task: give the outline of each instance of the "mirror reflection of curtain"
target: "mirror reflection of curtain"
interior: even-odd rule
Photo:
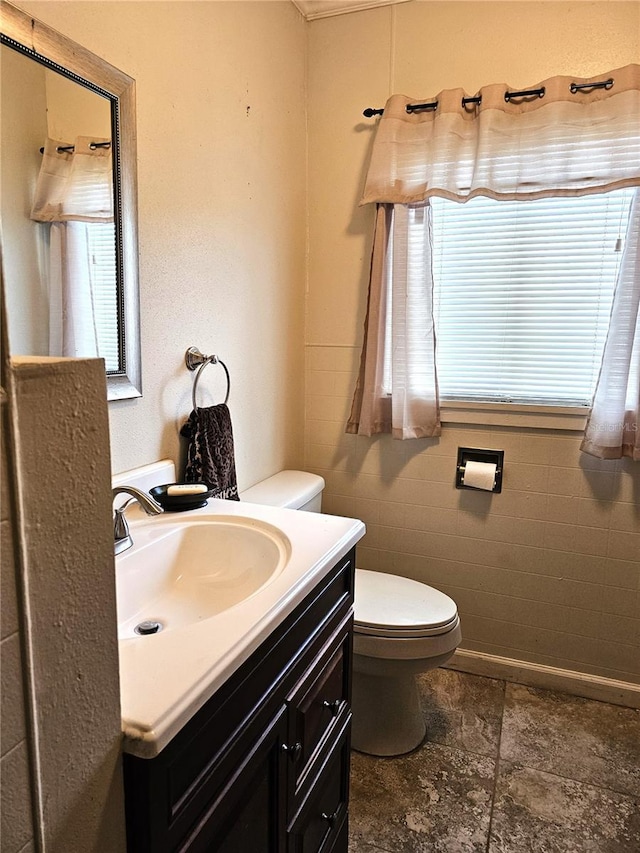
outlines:
[[[116,273],[113,258],[115,239],[114,224],[112,158],[108,140],[80,136],[73,144],[48,139],[45,146],[31,214],[31,219],[50,224],[48,268],[50,313],[50,354],[74,357],[100,357],[105,358],[107,370],[118,370],[118,343]]]

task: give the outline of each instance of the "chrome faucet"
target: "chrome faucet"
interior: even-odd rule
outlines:
[[[148,494],[132,486],[119,486],[112,489],[112,498],[122,493],[130,495],[130,499],[114,510],[114,551],[116,555],[130,548],[133,544],[127,521],[124,515],[125,509],[134,501],[138,502],[147,515],[156,515],[163,512],[163,508]]]

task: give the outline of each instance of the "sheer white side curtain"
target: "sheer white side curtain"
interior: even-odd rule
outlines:
[[[360,372],[347,431],[367,435],[388,432],[399,439],[428,437],[440,434],[440,418],[435,359],[435,334],[433,314],[433,287],[431,279],[431,236],[429,227],[417,229],[411,227],[415,218],[430,217],[429,205],[413,207],[380,203],[377,207],[367,314]],[[385,359],[385,340],[392,340],[390,361]]]
[[[640,191],[636,190],[631,210],[627,236],[615,293],[608,336],[605,345],[602,365],[594,400],[581,448],[585,452],[604,459],[628,457],[640,462]]]
[[[113,223],[113,188],[111,148],[95,146],[108,140],[80,137],[73,144],[47,139],[31,212],[32,220],[50,223],[48,247],[48,269],[50,316],[49,354],[76,357],[96,357],[100,356],[94,281],[94,274],[88,230],[92,223]]]
[[[388,431],[400,439],[439,435],[440,425],[432,302],[433,281],[430,260],[429,198],[439,197],[462,203],[480,195],[499,200],[529,200],[562,196],[571,197],[640,186],[640,65],[631,65],[591,79],[556,77],[531,87],[545,94],[505,98],[510,88],[502,83],[484,87],[472,100],[460,89],[445,91],[429,101],[438,103],[435,109],[407,112],[407,105],[424,102],[401,95],[390,97],[378,126],[361,204],[378,204],[366,324],[360,371],[347,431],[367,435]],[[621,426],[619,455],[638,453],[638,364],[640,346],[626,343],[627,386],[636,384],[624,397],[626,406],[635,404],[635,414],[612,415],[613,402],[594,406],[587,452],[613,457],[612,429],[597,427],[599,410],[610,422]],[[614,303],[610,340],[618,341],[619,329],[633,327],[630,317],[640,286],[637,242],[630,227]],[[615,373],[617,385],[624,382],[619,345],[607,344],[596,400]],[[392,334],[390,376],[384,376],[385,335]],[[636,294],[625,297],[623,309],[617,307],[622,292]],[[606,370],[607,359],[616,359],[616,370]],[[593,88],[589,84],[610,81],[606,88]],[[421,218],[426,227],[415,229],[410,226]],[[387,318],[387,294],[390,294],[391,319]],[[627,443],[634,432],[635,452]],[[427,237],[422,241],[415,239],[419,229]],[[603,448],[598,439],[606,435],[608,443]],[[636,222],[639,207],[636,203],[633,210]]]

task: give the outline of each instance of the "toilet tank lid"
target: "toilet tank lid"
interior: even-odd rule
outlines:
[[[256,484],[240,494],[241,500],[259,504],[287,508],[298,508],[304,505],[315,497],[324,489],[325,481],[321,476],[307,472],[292,470],[284,470]]]

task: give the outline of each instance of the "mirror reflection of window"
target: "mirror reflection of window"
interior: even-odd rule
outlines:
[[[46,271],[50,310],[49,333],[49,354],[71,357],[105,357],[107,370],[118,370],[117,300],[111,145],[110,140],[93,137],[77,137],[74,143],[48,139],[45,145],[30,218],[49,226]]]

